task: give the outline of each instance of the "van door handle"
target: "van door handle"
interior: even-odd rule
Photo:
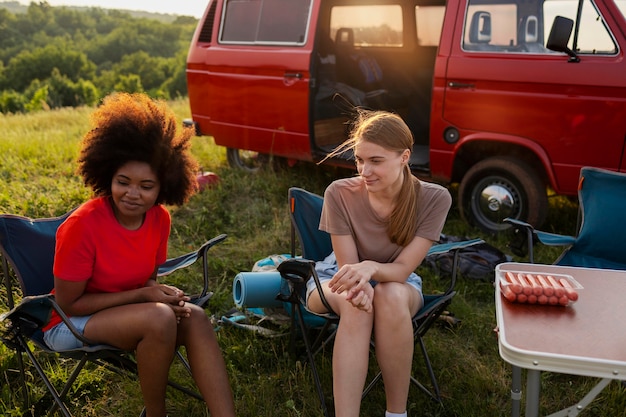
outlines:
[[[303,77],[302,73],[286,73],[283,75],[287,78],[293,78],[302,79]]]
[[[449,81],[448,86],[451,88],[474,88],[475,86],[474,84],[470,83],[469,83],[450,82]]]

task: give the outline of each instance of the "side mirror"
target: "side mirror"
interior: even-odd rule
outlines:
[[[573,26],[573,20],[560,16],[556,16],[551,29],[547,42],[546,47],[551,50],[567,53],[570,57],[569,62],[580,62],[578,55],[567,46],[569,38],[570,38]]]

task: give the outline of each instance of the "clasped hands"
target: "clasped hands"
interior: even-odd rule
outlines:
[[[329,282],[329,289],[334,293],[341,294],[347,291],[346,300],[355,307],[366,312],[371,312],[373,307],[374,289],[370,282],[371,277],[374,273],[374,269],[363,263],[356,264],[347,264],[342,266]]]
[[[190,300],[189,296],[185,295],[183,291],[173,286],[162,284],[158,284],[148,287],[146,287],[150,293],[149,297],[150,301],[160,302],[169,305],[175,313],[177,322],[180,323],[180,319],[189,317],[191,313],[191,309],[185,303]]]

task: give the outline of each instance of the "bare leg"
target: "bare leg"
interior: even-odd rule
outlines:
[[[361,398],[369,363],[369,349],[374,317],[372,313],[367,313],[356,308],[352,304],[345,300],[345,294],[341,295],[325,291],[326,297],[334,311],[341,317],[333,347],[333,387],[335,411],[335,417],[359,417]],[[313,293],[308,305],[317,305],[320,309],[319,295]],[[328,284],[323,284],[326,289]]]
[[[223,357],[211,324],[204,310],[194,305],[189,305],[192,309],[191,317],[183,318],[178,326],[178,344],[185,346],[194,379],[207,404],[212,417],[235,417],[233,397]]]
[[[85,336],[95,341],[112,345],[125,350],[135,350],[137,359],[140,384],[148,417],[162,417],[166,416],[165,401],[165,394],[170,365],[175,351],[177,327],[175,314],[169,306],[161,303],[142,303],[122,306],[103,310],[97,313],[89,320],[85,329]]]
[[[408,284],[394,283],[379,283],[375,288],[374,304],[375,308],[375,335],[376,355],[383,377],[387,402],[387,410],[394,413],[402,413],[406,411],[414,347],[413,329],[411,319],[420,307],[421,299],[418,292]]]

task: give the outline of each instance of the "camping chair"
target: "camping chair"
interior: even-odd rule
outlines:
[[[577,236],[562,235],[535,230],[532,225],[516,219],[504,219],[518,232],[525,233],[527,238],[529,262],[534,264],[534,244],[539,243],[550,246],[565,246],[564,252],[552,263],[556,265],[608,269],[626,270],[626,174],[590,167],[582,167],[578,186],[579,222]],[[577,412],[587,406],[610,381],[603,378],[585,398],[572,408],[577,407]],[[519,415],[519,396],[521,392],[521,369],[513,366],[514,391],[512,397],[514,407]]]
[[[567,236],[535,230],[531,225],[516,219],[504,219],[519,232],[526,233],[528,248],[529,263],[534,263],[533,245],[537,242],[551,246],[566,246],[565,250],[553,263],[558,265],[610,269],[626,270],[626,192],[626,174],[590,167],[582,167],[580,176],[578,190],[580,224],[576,236]]]
[[[26,383],[27,372],[23,360],[23,353],[27,356],[54,401],[47,412],[51,414],[58,409],[66,417],[71,415],[64,401],[72,385],[87,362],[92,362],[121,374],[136,375],[137,369],[133,354],[107,345],[95,344],[80,335],[49,293],[53,289],[54,281],[52,270],[54,255],[56,229],[72,212],[68,212],[60,217],[35,219],[12,215],[0,215],[0,253],[6,293],[6,305],[10,311],[2,315],[2,342],[17,353],[21,387],[25,406],[29,408],[31,403]],[[220,235],[203,244],[198,250],[167,261],[159,267],[158,276],[165,276],[181,268],[188,267],[202,257],[204,286],[201,293],[192,297],[192,302],[205,307],[212,293],[208,291],[208,275],[207,250],[225,239],[227,235]],[[54,351],[46,346],[41,329],[49,319],[53,308],[67,324],[72,332],[86,344],[83,348],[64,351]],[[53,384],[47,374],[44,366],[38,360],[37,350],[53,355],[78,360],[76,364],[60,391]],[[202,395],[170,380],[169,385],[202,401]],[[188,371],[190,366],[178,350],[176,355]]]
[[[322,260],[332,252],[330,235],[318,229],[323,201],[321,196],[293,186],[288,192],[289,210],[291,222],[291,251],[292,259],[285,260],[277,268],[290,287],[289,295],[283,299],[292,304],[292,336],[296,329],[301,333],[324,415],[329,416],[314,357],[321,349],[334,339],[336,327],[340,319],[332,310],[325,299],[315,269],[315,262]],[[430,377],[431,389],[429,389],[413,376],[410,380],[421,390],[437,402],[441,401],[439,387],[424,342],[424,336],[436,320],[446,309],[454,297],[459,251],[463,248],[483,242],[480,238],[466,241],[435,245],[430,249],[429,254],[453,251],[455,254],[450,282],[446,290],[440,294],[424,295],[424,305],[413,318],[414,337],[416,342],[420,347],[426,368]],[[306,283],[311,276],[314,280],[323,302],[330,313],[318,316],[326,318],[326,323],[312,344],[307,335],[308,329],[303,318],[305,314],[316,314],[306,309],[305,297]],[[383,375],[379,372],[366,387],[362,396],[366,396]],[[296,258],[296,235],[302,251],[302,258]],[[375,347],[372,340],[371,347]]]

